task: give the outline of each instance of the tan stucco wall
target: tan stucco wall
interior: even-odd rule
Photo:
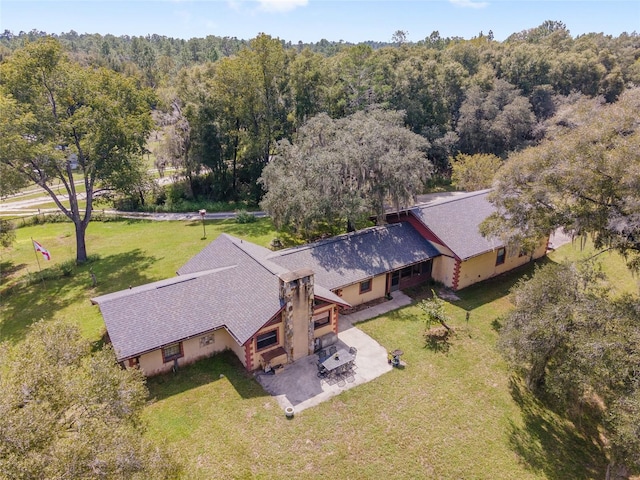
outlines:
[[[330,324],[314,330],[314,338],[318,338],[322,336],[336,331],[335,326],[337,319],[337,312],[334,305],[328,305],[321,308],[315,308],[313,314],[315,316],[325,312],[329,311],[330,317]]]
[[[182,342],[183,353],[183,357],[178,359],[178,366],[180,366],[195,362],[196,360],[210,356],[215,353],[220,352],[226,349],[232,349],[235,353],[238,348],[242,349],[225,329],[218,329],[218,330],[195,337]],[[165,363],[163,363],[162,350],[158,349],[140,356],[139,368],[148,376],[170,371],[173,366],[173,361]],[[209,335],[213,335],[213,342],[208,345],[201,345],[201,338]],[[126,364],[128,367],[128,360]]]
[[[361,294],[360,293],[360,283],[350,285],[342,289],[341,297],[347,302],[353,306],[355,306],[383,297],[386,292],[386,273],[373,278],[371,291]]]
[[[459,276],[458,289],[464,288],[478,282],[506,272],[523,265],[527,263],[532,259],[531,255],[519,256],[519,252],[515,250],[511,253],[507,248],[507,252],[504,263],[500,265],[495,265],[497,256],[497,250],[472,258],[462,262]],[[547,240],[545,238],[534,251],[533,258],[539,258],[546,253]]]
[[[253,369],[261,367],[261,355],[270,351],[276,348],[284,346],[284,325],[281,321],[280,323],[266,326],[261,329],[254,335],[253,340],[250,345],[251,353],[253,354],[254,362]],[[278,343],[270,346],[257,352],[256,339],[260,334],[277,329],[278,333]],[[272,366],[282,362],[278,361],[276,362],[272,361]],[[286,354],[285,359],[284,363],[286,363]],[[244,357],[244,349],[242,354]]]
[[[433,259],[432,274],[432,278],[436,281],[440,282],[446,286],[450,288],[453,286],[453,276],[456,260],[453,258],[444,256],[440,256]]]

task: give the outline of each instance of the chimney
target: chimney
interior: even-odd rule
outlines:
[[[284,327],[284,348],[288,356],[288,360],[291,362],[308,355],[314,351],[313,336],[313,325],[312,318],[314,294],[314,272],[310,269],[302,269],[290,272],[279,275],[280,290],[280,298],[284,305],[283,319]]]

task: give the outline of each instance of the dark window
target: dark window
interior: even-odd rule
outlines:
[[[414,264],[412,267],[412,274],[413,276],[417,275],[421,275],[422,271],[422,264]]]
[[[428,261],[422,263],[422,274],[431,276],[432,270],[432,260],[428,260]]]
[[[314,320],[314,329],[318,329],[328,325],[330,324],[330,312],[326,312],[320,315],[324,315],[323,316]]]
[[[412,267],[406,267],[401,270],[401,278],[406,278],[411,276],[412,272]]]
[[[163,360],[164,363],[183,357],[182,342],[169,345],[162,348]]]
[[[504,264],[505,260],[506,252],[504,247],[497,249],[497,252],[496,265],[499,265]]]
[[[278,329],[258,335],[256,338],[256,347],[258,351],[278,343]]]
[[[372,280],[370,279],[360,283],[360,294],[368,292],[372,290]]]

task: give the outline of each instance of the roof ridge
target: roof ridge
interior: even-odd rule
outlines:
[[[492,188],[486,189],[470,192],[441,199],[434,200],[434,201],[416,205],[408,209],[410,210],[421,209],[425,209],[455,202],[475,197],[480,195],[484,195],[492,190]]]
[[[242,252],[249,257],[266,270],[273,275],[279,274],[272,268],[268,264],[263,263],[263,259],[258,258],[244,248],[239,245],[244,244],[243,239],[226,234],[224,234],[236,240],[239,240],[239,242],[232,241],[231,243]],[[251,242],[246,242],[253,245],[260,246]]]

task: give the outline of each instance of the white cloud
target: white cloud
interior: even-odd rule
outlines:
[[[478,9],[483,8],[489,5],[489,3],[487,2],[478,2],[471,0],[449,0],[450,2],[451,3],[455,5],[460,7]]]
[[[293,10],[298,7],[306,6],[308,4],[308,0],[258,0],[260,10],[271,12],[285,12]]]

